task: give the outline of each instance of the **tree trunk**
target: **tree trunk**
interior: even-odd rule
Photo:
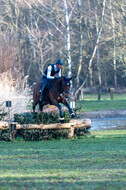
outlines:
[[[98,45],[96,53],[96,59],[97,63],[98,77],[98,84],[99,82],[98,89],[98,101],[102,100],[101,99],[101,74],[99,62],[99,45]],[[97,38],[98,36],[99,29],[98,25],[98,21],[97,12],[97,8],[95,8],[95,16],[96,24],[96,28]]]
[[[103,3],[102,15],[101,22],[101,28],[100,28],[96,42],[96,44],[93,51],[92,56],[89,62],[88,68],[88,72],[85,79],[82,84],[76,91],[75,96],[74,94],[74,99],[75,99],[78,93],[85,84],[88,78],[90,69],[92,65],[92,62],[95,56],[98,45],[101,37],[101,34],[103,29],[103,25],[105,10],[105,6],[106,0],[104,0]]]
[[[117,73],[116,58],[116,52],[115,37],[115,26],[114,15],[112,5],[112,1],[110,0],[110,4],[111,16],[112,28],[113,42],[113,59],[114,73],[114,85],[116,89],[117,85],[117,74],[115,73]]]
[[[67,57],[68,71],[68,77],[71,77],[72,72],[71,71],[71,59],[70,44],[70,32],[69,19],[67,7],[67,3],[66,0],[62,0],[64,1],[64,11],[65,15],[66,29],[66,43]]]
[[[82,66],[82,37],[83,39],[82,34],[82,22],[81,24],[82,15],[81,10],[82,12],[81,7],[82,6],[81,2],[82,4],[81,0],[79,0],[79,35],[80,39],[79,48],[79,64],[77,74],[77,89],[79,86],[80,80],[79,76],[80,78],[80,74]]]
[[[66,44],[67,58],[68,72],[68,78],[71,77],[72,73],[71,64],[71,52],[70,51],[71,49],[70,44],[71,46],[70,41],[70,30],[69,21],[69,17],[67,7],[67,1],[66,0],[62,0],[64,1],[64,11],[65,15],[66,29]],[[72,79],[71,81],[70,93],[71,95],[69,97],[70,100],[73,100],[73,88]]]

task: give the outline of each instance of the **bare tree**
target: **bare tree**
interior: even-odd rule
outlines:
[[[79,87],[80,81],[80,75],[82,67],[82,41],[83,37],[82,32],[82,20],[81,22],[82,18],[82,1],[80,0],[78,1],[79,7],[79,35],[80,39],[79,46],[79,62],[77,74],[77,89]]]
[[[100,102],[101,98],[101,73],[99,61],[99,44],[98,44],[96,52],[96,60],[97,64],[98,76],[98,84],[99,82],[98,89],[98,99]],[[98,24],[97,8],[98,7],[95,7],[95,13],[96,27],[96,32],[98,38],[99,27]]]
[[[116,58],[116,50],[115,35],[115,25],[114,16],[112,4],[112,1],[110,0],[110,7],[111,15],[112,29],[113,43],[113,59],[114,73],[114,81],[115,89],[117,86],[117,73]]]
[[[101,37],[101,35],[103,28],[104,18],[105,12],[105,8],[106,0],[104,0],[103,3],[102,13],[101,20],[101,27],[98,33],[98,34],[95,46],[90,60],[88,66],[88,72],[85,79],[84,80],[82,84],[76,91],[75,96],[74,94],[74,99],[75,99],[77,95],[80,90],[85,84],[88,78],[90,69],[92,65],[92,62],[95,56],[98,45]]]

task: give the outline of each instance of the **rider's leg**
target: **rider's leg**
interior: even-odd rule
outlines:
[[[41,91],[40,101],[42,101],[44,96],[43,93],[45,88],[47,84],[47,78],[46,77],[42,77],[42,81],[43,83]]]
[[[42,87],[41,92],[40,101],[44,100],[43,99],[43,92],[45,88],[45,84],[43,84]]]

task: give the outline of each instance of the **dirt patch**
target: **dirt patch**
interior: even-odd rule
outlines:
[[[82,118],[99,119],[97,118],[115,118],[122,117],[126,117],[126,109],[109,109],[107,110],[100,110],[89,112],[82,112],[78,113],[79,117]]]

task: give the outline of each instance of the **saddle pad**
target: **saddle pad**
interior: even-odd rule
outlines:
[[[49,87],[45,87],[44,92],[45,93],[47,93],[49,89],[47,88]],[[39,94],[41,94],[42,89],[42,85],[39,89]]]
[[[41,94],[42,88],[42,86],[40,86],[39,90],[39,94]]]

